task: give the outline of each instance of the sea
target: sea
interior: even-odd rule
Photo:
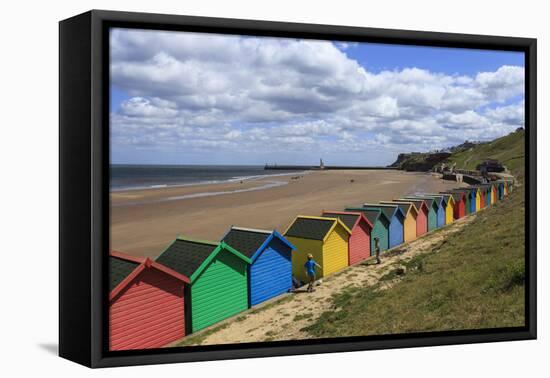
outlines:
[[[235,165],[131,165],[111,164],[110,169],[110,185],[111,191],[120,191],[196,185],[255,180],[267,177],[273,177],[274,179],[279,176],[302,174],[307,173],[302,171],[273,171],[265,170],[263,166]]]

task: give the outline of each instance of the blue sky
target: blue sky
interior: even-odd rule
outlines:
[[[376,72],[414,67],[420,68],[434,72],[439,72],[451,75],[455,74],[464,75],[474,75],[480,72],[495,71],[503,65],[524,66],[524,54],[516,52],[466,49],[434,47],[376,44],[358,44],[351,45],[345,50],[348,56],[356,60],[369,71]]]
[[[524,84],[523,79],[524,58],[522,53],[495,51],[267,38],[258,38],[188,33],[115,29],[111,34],[111,159],[112,163],[141,164],[263,164],[267,162],[283,164],[315,164],[321,156],[328,164],[383,165],[391,163],[400,152],[424,151],[444,148],[466,140],[488,140],[504,135],[523,125]]]

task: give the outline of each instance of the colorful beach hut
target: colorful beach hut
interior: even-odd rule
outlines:
[[[498,183],[497,181],[497,186],[498,200],[502,200],[505,194],[505,187],[504,182],[500,181]]]
[[[513,190],[513,180],[507,180],[503,181],[505,182],[504,189],[505,187],[505,195],[509,195]]]
[[[425,202],[419,199],[394,199],[393,202],[408,203],[412,204],[415,208],[417,215],[416,232],[416,236],[418,237],[428,232],[428,215],[429,211],[427,207]]]
[[[454,205],[453,206],[453,217],[455,220],[464,217],[466,214],[466,207],[467,207],[466,203],[468,196],[464,191],[448,191],[441,194],[449,194],[452,196]]]
[[[386,216],[390,220],[389,231],[389,248],[393,248],[404,243],[404,227],[405,215],[399,207],[395,204],[384,204],[368,203],[364,203],[363,207],[369,210],[381,210]]]
[[[482,201],[482,192],[481,187],[477,186],[473,186],[472,189],[474,193],[475,203],[475,211],[479,211],[482,207],[481,205]]]
[[[475,198],[472,204],[472,196],[473,192],[471,189],[467,188],[456,188],[452,190],[454,191],[461,192],[465,194],[464,201],[464,211],[465,215],[467,215],[473,212],[475,212]],[[473,209],[474,211],[471,210]]]
[[[491,204],[492,189],[492,185],[490,184],[484,184],[485,192],[485,200],[484,207],[489,207]]]
[[[359,212],[364,214],[365,216],[373,226],[371,233],[371,247],[370,245],[371,256],[375,254],[375,239],[378,238],[379,242],[379,247],[381,251],[389,249],[389,229],[390,221],[384,213],[380,210],[369,210],[363,207],[348,207],[344,211]]]
[[[479,207],[475,210],[478,211],[482,209],[486,206],[486,189],[482,184],[474,186],[478,189],[477,190],[479,195],[479,205],[476,201],[476,207]]]
[[[289,291],[292,287],[292,252],[295,248],[289,241],[276,231],[236,227],[232,226],[223,237],[221,240],[250,259],[251,263],[248,267],[249,306],[254,306]]]
[[[320,278],[328,276],[348,266],[348,246],[351,230],[340,220],[336,218],[305,216],[298,215],[283,234],[296,248],[292,258],[293,275],[305,283],[308,279],[305,272],[304,265],[307,260],[307,255],[311,253],[318,264],[323,267],[317,271],[317,277]]]
[[[109,258],[109,350],[121,350],[158,348],[185,336],[185,304],[184,287],[190,282],[189,278],[147,258],[131,256],[120,252],[111,251]]]
[[[482,204],[482,208],[489,207],[491,204],[492,189],[492,185],[490,184],[483,184],[481,185],[483,193],[484,194]]]
[[[428,196],[435,196],[433,197],[441,196],[442,200],[441,203],[444,209],[444,213],[445,213],[444,219],[445,225],[448,224],[452,223],[454,219],[453,213],[455,204],[454,199],[452,195],[447,193],[429,193]]]
[[[445,203],[445,223],[446,225],[452,223],[454,220],[454,215],[455,201],[454,197],[450,194],[446,194],[442,193]]]
[[[443,227],[446,223],[446,206],[447,201],[445,199],[443,195],[439,194],[440,195],[434,194],[419,194],[418,197],[421,198],[432,198],[435,203],[434,208],[437,208],[437,228]],[[452,208],[451,210],[451,216],[452,214]]]
[[[322,217],[337,218],[341,221],[352,231],[348,241],[348,264],[353,265],[366,259],[370,256],[371,252],[370,243],[371,245],[371,234],[373,226],[363,213],[359,212],[326,211],[325,211],[322,212]]]
[[[441,202],[432,197],[418,194],[413,196],[406,196],[405,199],[419,199],[425,202],[428,209],[428,231],[431,231],[443,225],[444,223],[444,209],[440,208],[439,203]]]
[[[195,332],[248,309],[248,266],[252,260],[224,242],[219,243],[192,239],[179,236],[157,257],[156,261],[189,278],[190,284],[186,293],[186,316],[187,330]]]
[[[494,182],[492,182],[488,185],[491,185],[491,205],[493,205],[497,202],[498,196],[498,184]]]
[[[403,226],[404,232],[404,242],[410,242],[416,239],[417,235],[416,224],[417,226],[417,218],[418,214],[416,208],[412,203],[384,201],[381,201],[382,204],[390,204],[397,205],[402,211],[405,215],[405,218]]]
[[[467,204],[466,213],[468,214],[475,213],[479,208],[480,200],[479,189],[476,187],[469,187],[465,188],[457,188],[454,190],[463,191],[466,193],[467,197]]]

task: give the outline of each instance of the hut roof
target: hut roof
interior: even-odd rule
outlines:
[[[335,218],[339,218],[349,229],[353,229],[353,228],[360,217],[360,214],[357,213],[339,214],[328,212],[323,212],[323,216]]]
[[[418,213],[422,207],[426,207],[427,210],[427,207],[426,202],[421,199],[399,198],[401,199],[396,199],[393,201],[398,202],[407,202],[412,203],[415,207]]]
[[[415,214],[417,211],[413,204],[409,202],[401,202],[385,201],[381,201],[382,204],[393,204],[398,206],[405,215],[406,216],[410,210],[414,210]]]
[[[213,258],[223,249],[227,250],[250,264],[250,259],[224,242],[219,243],[192,239],[180,236],[175,240],[156,258],[156,262],[164,265],[188,277],[193,281]]]
[[[424,201],[424,202],[428,208],[432,207],[435,201],[436,200],[432,197],[420,195],[417,195],[413,196],[406,196],[405,199],[410,199],[419,200],[417,199]]]
[[[140,263],[117,257],[110,255],[109,258],[109,281],[110,285],[108,290],[111,291],[117,286],[140,265]]]
[[[110,299],[112,299],[138,275],[146,268],[153,268],[171,276],[183,282],[187,283],[191,282],[187,275],[178,272],[168,267],[144,257],[138,257],[129,255],[116,251],[110,251],[109,262],[109,279]]]
[[[442,201],[445,205],[445,207],[451,197],[452,199],[452,195],[449,193],[426,193],[425,196],[437,198],[437,197],[441,197]]]
[[[251,258],[256,252],[266,241],[272,233],[272,231],[247,229],[243,228],[231,227],[222,240],[248,257]]]
[[[337,218],[302,216],[298,216],[289,227],[284,234],[286,236],[317,240],[323,241],[332,230],[339,224],[351,235],[351,230],[340,220]]]
[[[438,206],[441,206],[442,202],[444,205],[446,204],[448,199],[447,199],[441,194],[423,194],[421,195],[417,195],[421,198],[425,197],[429,198],[433,198],[436,202]]]
[[[368,203],[364,203],[363,206],[364,207],[368,209],[380,209],[388,219],[390,219],[398,213],[405,217],[405,214],[397,204],[384,204]]]
[[[466,196],[466,192],[464,191],[458,191],[453,190],[446,192],[446,193],[450,194],[455,202],[460,201]]]
[[[349,207],[345,210],[348,211],[360,212],[364,214],[364,215],[371,224],[374,225],[379,218],[381,217],[385,219],[388,223],[390,222],[390,218],[387,217],[381,210],[382,209],[377,209],[361,207]]]
[[[360,212],[340,211],[326,211],[324,210],[322,214],[326,217],[339,218],[351,231],[355,225],[362,219],[372,228],[373,226],[371,222],[366,218],[364,214]]]
[[[222,239],[223,242],[240,252],[247,257],[254,261],[263,249],[262,247],[268,244],[273,238],[277,238],[291,249],[293,250],[296,248],[292,244],[276,231],[265,230],[246,228],[231,226]]]

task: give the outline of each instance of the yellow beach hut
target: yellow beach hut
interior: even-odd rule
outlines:
[[[447,224],[451,224],[454,220],[453,213],[454,205],[455,207],[455,202],[454,197],[450,194],[441,194],[444,196],[444,200],[446,201],[445,222]]]
[[[508,196],[512,189],[512,181],[508,180],[504,180],[504,195],[507,196]]]
[[[307,279],[304,265],[307,260],[307,255],[312,254],[314,259],[322,268],[317,270],[317,278],[325,277],[338,271],[348,266],[348,244],[351,231],[339,218],[307,216],[298,215],[287,229],[284,234],[288,241],[294,245],[296,249],[292,256],[292,266],[293,276],[306,283]]]
[[[474,187],[475,193],[476,194],[475,207],[476,212],[480,210],[481,208],[481,188],[479,187]]]
[[[397,205],[405,215],[403,227],[404,237],[404,242],[406,243],[416,239],[417,235],[417,230],[416,232],[417,224],[417,217],[418,213],[415,206],[411,203],[396,202],[390,201],[380,201],[381,204],[386,205]]]

